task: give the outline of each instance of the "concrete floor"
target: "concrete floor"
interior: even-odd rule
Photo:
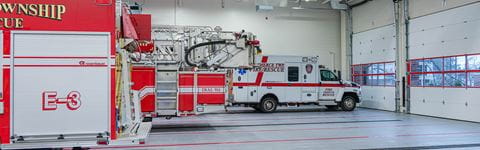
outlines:
[[[257,150],[310,149],[437,149],[480,149],[480,123],[466,122],[413,115],[398,114],[390,112],[366,109],[358,109],[352,112],[329,111],[319,108],[306,108],[304,109],[283,109],[279,112],[270,114],[258,113],[250,109],[234,110],[227,113],[220,110],[210,114],[180,118],[174,118],[170,120],[160,119],[154,120],[154,127],[146,145],[119,147],[109,147],[119,149],[173,149],[220,150],[230,149],[235,150],[253,149]]]

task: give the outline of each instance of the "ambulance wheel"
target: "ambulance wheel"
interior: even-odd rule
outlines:
[[[340,108],[342,108],[343,111],[353,111],[356,107],[356,101],[355,97],[348,95],[347,95],[343,97],[341,103],[339,104]]]
[[[264,97],[259,105],[259,108],[261,112],[267,113],[271,113],[275,111],[277,107],[277,102],[275,98],[271,97],[265,97],[265,99]]]

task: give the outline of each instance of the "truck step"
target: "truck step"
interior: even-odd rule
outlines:
[[[299,104],[297,103],[287,103],[287,107],[299,107]]]

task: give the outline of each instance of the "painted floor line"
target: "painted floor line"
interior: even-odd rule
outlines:
[[[382,137],[360,136],[348,136],[346,137],[331,137],[311,138],[289,139],[267,140],[258,140],[240,141],[236,141],[214,142],[191,143],[166,144],[157,144],[143,145],[121,146],[113,146],[95,147],[91,147],[91,149],[121,149],[144,148],[151,148],[172,147],[182,147],[193,146],[216,145],[220,145],[239,144],[243,144],[266,143],[273,143],[292,142],[313,141],[317,141],[340,140],[349,140],[358,139],[381,138],[389,138],[387,137]],[[462,136],[469,135],[480,134],[480,131],[475,131],[473,132],[462,132],[440,133],[417,134],[404,134],[393,136],[394,137],[407,137],[403,135],[413,136],[417,136],[419,137],[424,136],[459,135],[464,135]]]
[[[353,136],[351,137],[337,137],[317,138],[312,138],[294,139],[290,139],[270,140],[262,140],[242,141],[222,142],[215,142],[195,143],[175,144],[160,144],[144,145],[124,146],[120,146],[100,147],[94,147],[91,149],[114,149],[123,148],[121,149],[128,148],[151,148],[156,147],[154,148],[161,147],[173,147],[188,146],[192,146],[213,145],[234,144],[243,144],[264,143],[272,143],[285,142],[306,141],[318,141],[335,140],[339,140],[360,139],[364,139],[369,137],[367,136]]]
[[[162,126],[154,125],[152,128],[152,132],[158,132],[158,130],[171,129],[189,129],[208,128],[214,128],[233,127],[242,127],[261,126],[279,126],[298,125],[318,124],[334,124],[353,123],[360,123],[379,122],[392,122],[401,121],[403,120],[394,119],[390,119],[388,120],[374,120],[354,121],[340,121],[320,122],[313,122],[293,123],[282,123],[262,124],[251,124],[231,125],[192,125],[184,126],[180,125],[170,126]]]
[[[410,125],[406,124],[404,125],[400,125],[380,126],[357,126],[337,127],[313,128],[305,128],[297,129],[299,128],[287,129],[278,129],[258,130],[226,130],[206,131],[196,131],[192,132],[188,131],[172,132],[160,132],[150,133],[150,135],[164,135],[168,136],[173,135],[180,135],[201,134],[215,134],[236,133],[247,133],[254,132],[252,133],[267,132],[284,132],[301,131],[305,131],[326,130],[333,130],[354,129],[358,129],[379,128],[389,128],[410,127],[429,126],[433,126],[434,124],[412,124]],[[438,124],[435,124],[435,126],[438,126]]]
[[[169,122],[165,125],[171,124],[186,123],[194,123],[203,122],[208,123],[213,122],[217,123],[222,122],[236,122],[255,121],[275,120],[278,120],[278,118],[275,118],[269,117],[267,118],[263,118],[247,119],[243,118],[231,119],[204,119],[186,120],[179,120],[167,121]],[[392,116],[380,115],[365,116],[357,115],[353,115],[351,116],[322,116],[302,117],[289,117],[285,118],[283,117],[280,119],[289,120],[295,120],[306,119],[325,118],[329,118],[327,119],[336,118],[363,118],[382,117],[390,117]]]
[[[358,149],[361,150],[406,150],[423,149],[444,149],[461,148],[469,148],[478,147],[479,150],[480,148],[480,143],[476,143],[472,144],[462,144],[444,145],[438,145],[426,146],[408,147],[399,147],[381,148],[363,149]]]

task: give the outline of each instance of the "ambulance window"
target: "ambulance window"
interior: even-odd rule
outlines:
[[[288,81],[291,82],[298,82],[299,80],[299,67],[288,67]]]
[[[321,70],[321,80],[324,81],[339,81],[336,75],[330,71],[328,70]]]

